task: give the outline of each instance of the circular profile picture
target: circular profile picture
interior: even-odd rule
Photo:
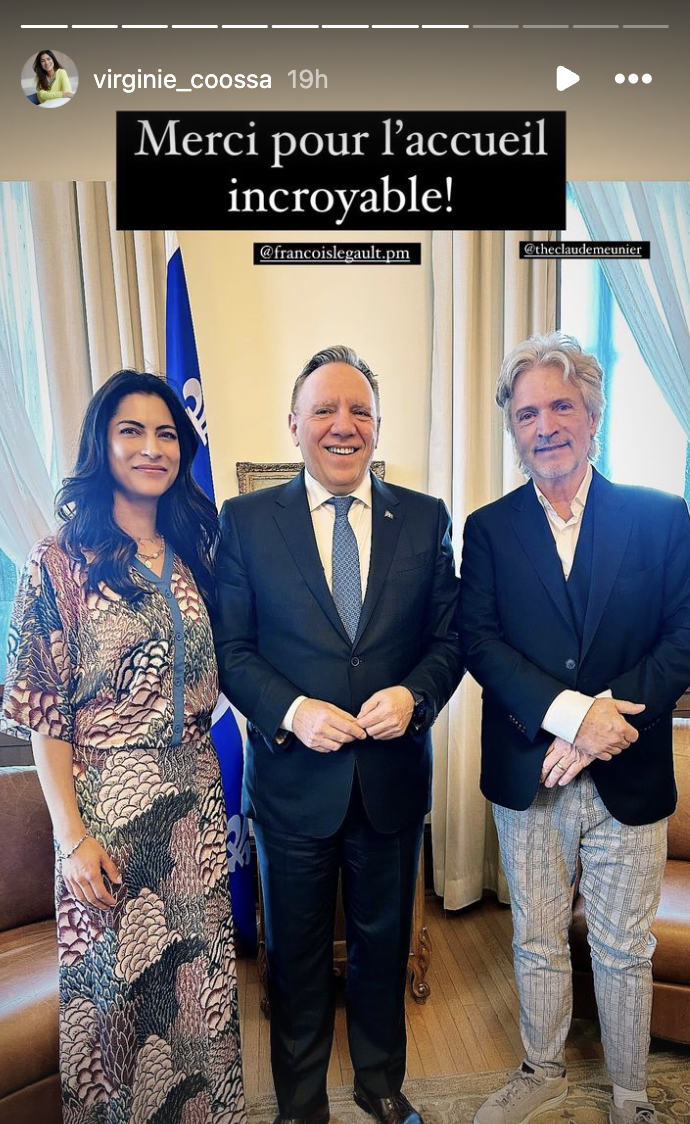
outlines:
[[[78,71],[72,59],[63,52],[50,49],[42,49],[31,55],[22,68],[21,77],[22,91],[30,102],[42,108],[56,108],[68,104],[77,92],[79,81]]]

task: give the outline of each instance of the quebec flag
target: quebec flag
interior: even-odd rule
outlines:
[[[166,230],[167,288],[166,311],[166,375],[168,383],[177,391],[201,441],[191,470],[196,482],[211,500],[215,501],[202,390],[192,320],[180,247],[176,233]],[[233,712],[225,696],[221,696],[213,716],[211,735],[219,758],[228,818],[228,857],[234,922],[239,944],[243,951],[250,953],[256,950],[256,918],[248,822],[241,812],[241,796],[243,765],[242,740]]]

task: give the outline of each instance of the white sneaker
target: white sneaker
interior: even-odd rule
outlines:
[[[657,1124],[657,1118],[655,1109],[650,1103],[625,1100],[623,1107],[618,1107],[612,1102],[609,1115],[609,1124]]]
[[[541,1067],[524,1062],[503,1087],[489,1097],[479,1109],[474,1118],[474,1124],[527,1124],[539,1114],[555,1107],[564,1101],[568,1092],[568,1086],[565,1074],[554,1078],[548,1077]],[[622,1120],[611,1118],[613,1124],[625,1124]],[[631,1124],[634,1118],[629,1118]]]

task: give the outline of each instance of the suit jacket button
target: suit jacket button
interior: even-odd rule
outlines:
[[[565,667],[569,670],[573,670],[576,668],[577,664],[574,659],[570,658],[565,661]]]
[[[359,658],[355,656],[350,659],[351,666],[355,667],[359,666],[360,662]]]

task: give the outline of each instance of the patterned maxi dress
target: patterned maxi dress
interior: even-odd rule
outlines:
[[[100,840],[123,874],[123,886],[111,888],[117,905],[106,912],[75,902],[57,871],[56,896],[60,969],[60,1052],[64,1124],[246,1124],[239,1044],[239,1021],[226,857],[226,821],[218,763],[208,732],[217,694],[217,676],[208,616],[189,569],[168,549],[161,578],[137,562],[131,572],[147,593],[136,606],[114,594],[84,593],[83,572],[49,537],[35,548],[23,574],[12,620],[4,707],[8,717],[22,727],[72,743],[77,800],[87,830]]]

